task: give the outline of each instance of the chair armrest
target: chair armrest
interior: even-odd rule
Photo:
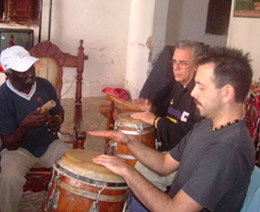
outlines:
[[[83,118],[82,109],[81,105],[77,105],[75,106],[74,117],[74,137],[75,135],[74,139],[73,148],[80,149],[84,149],[84,144],[86,137],[86,130]]]

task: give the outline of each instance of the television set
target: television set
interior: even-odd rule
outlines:
[[[15,45],[19,45],[24,47],[25,49],[29,50],[33,47],[34,41],[34,31],[30,29],[6,29],[0,28],[0,51],[1,51],[9,46],[11,35],[15,36],[14,37],[13,41]]]

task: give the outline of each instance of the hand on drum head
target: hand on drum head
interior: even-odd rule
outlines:
[[[134,170],[134,168],[128,164],[123,160],[115,156],[101,155],[92,159],[94,163],[105,166],[108,169],[114,173],[118,175],[123,177],[124,178],[128,172],[129,171]]]
[[[133,103],[137,104],[143,111],[148,111],[152,112],[153,111],[153,107],[151,103],[148,99],[141,98],[139,99],[133,100]]]
[[[156,117],[154,114],[148,111],[146,111],[144,112],[134,113],[130,115],[131,117],[131,118],[135,119],[139,119],[149,124],[153,125],[154,121]]]
[[[134,137],[130,136],[127,135],[120,132],[112,131],[112,130],[110,131],[88,131],[88,134],[94,136],[109,138],[114,141],[123,143],[127,144],[131,139],[131,137],[134,139],[135,139]]]

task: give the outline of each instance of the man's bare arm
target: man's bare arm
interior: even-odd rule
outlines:
[[[124,134],[120,132],[112,131],[103,131],[93,132],[89,131],[88,134],[95,136],[104,137],[109,138],[114,141],[126,144],[128,148],[138,160],[148,167],[156,172],[161,175],[167,175],[178,169],[179,164],[180,163],[176,161],[167,153],[162,153],[155,150],[147,146],[138,140],[136,137],[129,135]]]
[[[182,190],[179,191],[174,198],[169,197],[169,196],[157,188],[143,177],[141,174],[132,167],[124,162],[123,160],[114,156],[102,155],[92,159],[96,163],[102,165],[106,167],[116,174],[122,176],[126,181],[131,190],[136,196],[150,211],[159,212],[167,212],[171,211],[186,212],[195,212],[199,211],[203,208],[200,204],[195,201]]]

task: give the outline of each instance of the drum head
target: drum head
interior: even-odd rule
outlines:
[[[90,179],[100,181],[115,183],[125,183],[125,180],[121,177],[113,173],[109,170],[103,166],[96,164],[95,165],[92,161],[92,157],[93,158],[101,154],[102,153],[95,152],[89,151],[91,150],[69,149],[64,155],[57,163],[60,166],[64,169],[77,175]]]
[[[144,127],[148,127],[152,125],[146,123],[143,121],[138,119],[134,119],[131,117],[129,116],[134,113],[136,112],[124,112],[126,113],[122,113],[118,115],[117,120],[119,122],[123,124],[129,125],[127,124],[136,125],[143,125]]]

